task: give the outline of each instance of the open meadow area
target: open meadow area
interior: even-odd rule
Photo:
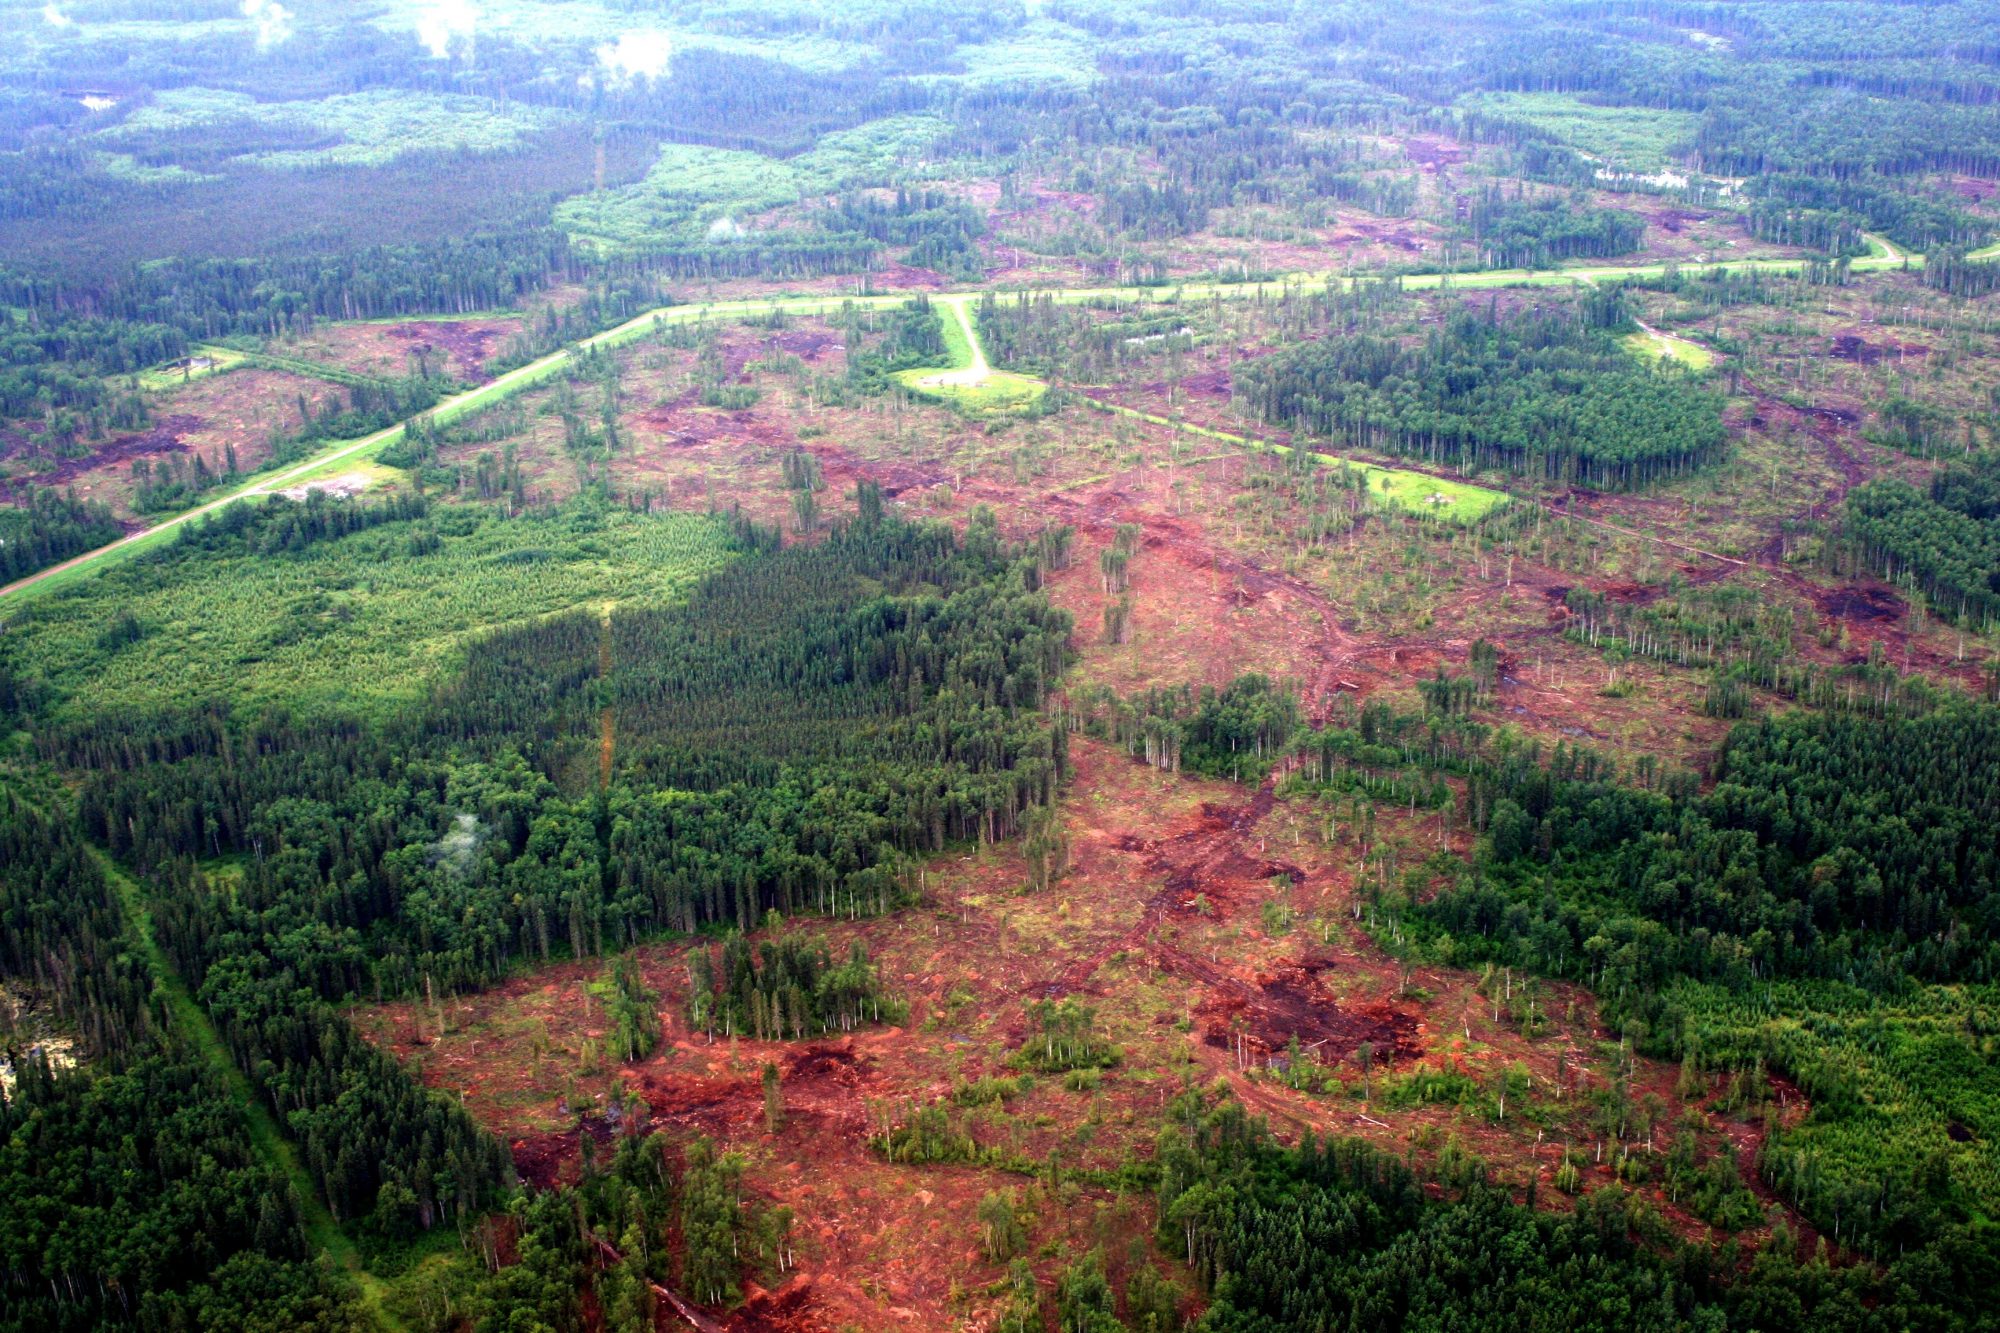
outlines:
[[[1437,1328],[1957,1333],[2000,1321],[2000,313],[2000,24],[1979,4],[1347,5],[591,0],[0,0],[0,746],[0,1332],[515,1333],[1303,1333]]]

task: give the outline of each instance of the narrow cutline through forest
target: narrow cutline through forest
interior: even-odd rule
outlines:
[[[155,934],[151,904],[144,889],[98,846],[89,845],[90,854],[113,889],[127,918],[129,933],[160,994],[168,1025],[190,1044],[243,1108],[251,1147],[291,1183],[309,1239],[340,1269],[353,1278],[370,1312],[388,1333],[403,1333],[404,1325],[384,1306],[382,1282],[367,1270],[356,1245],[329,1209],[319,1185],[306,1168],[284,1126],[258,1096],[205,1009],[175,967]]]

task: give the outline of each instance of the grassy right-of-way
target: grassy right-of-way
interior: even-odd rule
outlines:
[[[251,1142],[256,1151],[290,1180],[299,1201],[310,1243],[354,1278],[374,1318],[391,1333],[401,1333],[402,1324],[384,1308],[382,1284],[364,1268],[357,1248],[331,1214],[294,1147],[234,1061],[221,1036],[156,939],[150,907],[143,888],[106,855],[94,849],[92,853],[118,896],[134,941],[152,973],[171,1029],[201,1054],[243,1109]]]
[[[1329,453],[1306,451],[1309,458],[1323,466],[1359,471],[1369,496],[1388,506],[1414,514],[1465,524],[1474,523],[1508,504],[1512,498],[1505,492],[1412,470],[1361,463]],[[1295,448],[1087,397],[1083,401],[1099,410],[1253,450],[1288,457],[1299,451]]]

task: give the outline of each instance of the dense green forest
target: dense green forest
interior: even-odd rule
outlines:
[[[1989,626],[2000,611],[2000,455],[1987,452],[1944,466],[1934,473],[1926,492],[1894,478],[1873,482],[1849,495],[1842,532],[1857,562],[1890,580],[1919,591],[1940,614],[1972,625]]]
[[[92,550],[116,540],[124,531],[107,507],[44,489],[35,491],[25,507],[0,510],[0,580],[9,582],[83,552]]]
[[[1990,1123],[1994,1082],[1980,1048],[1996,963],[1991,923],[2000,845],[1992,832],[2000,709],[1962,702],[1912,716],[1798,715],[1738,727],[1721,756],[1712,790],[1677,779],[1634,785],[1586,750],[1514,751],[1476,764],[1466,798],[1485,837],[1483,853],[1446,893],[1406,908],[1423,947],[1465,964],[1491,960],[1588,982],[1628,1038],[1700,1068],[1734,1070],[1764,1064],[1797,1081],[1813,1100],[1813,1115],[1766,1146],[1759,1169],[1832,1236],[1891,1255],[1985,1216],[1995,1178],[1982,1145],[1964,1126]],[[1887,1087],[1908,1078],[1913,1100],[1893,1117],[1876,1110]],[[1961,1001],[1930,983],[1969,983]]]
[[[50,817],[10,788],[0,829],[0,904],[7,926],[0,938],[0,960],[10,981],[43,987],[103,1064],[87,1072],[59,1072],[33,1054],[16,1055],[17,1082],[0,1104],[0,1212],[6,1219],[6,1328],[84,1329],[130,1323],[158,1327],[209,1327],[225,1320],[263,1320],[270,1328],[358,1327],[348,1297],[314,1262],[294,1186],[255,1151],[244,1107],[185,1034],[166,1026],[119,897],[70,820]]]
[[[1657,369],[1637,363],[1606,330],[1619,328],[1616,303],[1591,302],[1580,312],[1553,310],[1505,317],[1462,310],[1415,346],[1367,336],[1308,343],[1251,364],[1236,378],[1244,402],[1266,420],[1383,451],[1406,454],[1472,471],[1493,467],[1600,488],[1622,489],[1681,474],[1715,460],[1725,444],[1720,401],[1670,365]]]
[[[1661,1221],[1610,1189],[1583,1198],[1573,1211],[1551,1214],[1523,1208],[1484,1181],[1476,1161],[1444,1179],[1422,1180],[1403,1162],[1359,1143],[1303,1141],[1295,1150],[1282,1148],[1233,1101],[1214,1103],[1194,1091],[1184,1095],[1160,1145],[1160,1241],[1181,1252],[1215,1299],[1201,1327],[1219,1330],[1309,1330],[1372,1327],[1712,1329],[1883,1329],[1980,1326],[1988,1316],[1977,1292],[1994,1274],[1992,1250],[1963,1232],[1891,1264],[1883,1273],[1829,1264],[1825,1256],[1775,1241],[1740,1275],[1720,1270],[1707,1252],[1672,1247]]]

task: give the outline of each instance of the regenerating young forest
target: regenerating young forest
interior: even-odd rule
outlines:
[[[1077,1333],[1471,1328],[1951,1331],[2000,1325],[2000,313],[2000,17],[1978,3],[1289,4],[1288,0],[773,0],[0,0],[0,813],[0,1329],[572,1333],[923,1328]]]

